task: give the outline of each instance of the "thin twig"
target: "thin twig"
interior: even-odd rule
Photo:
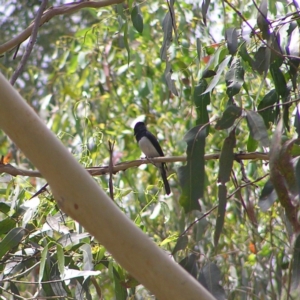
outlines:
[[[207,212],[201,216],[201,217],[197,219],[193,222],[179,235],[180,237],[186,234],[190,229],[190,228],[200,221],[207,216],[214,210],[219,206],[217,205],[216,205]]]
[[[48,0],[43,0],[41,5],[38,10],[33,26],[32,32],[24,54],[17,68],[13,74],[9,82],[13,85],[23,70],[28,59],[36,42],[38,31],[40,25],[41,19],[43,13],[46,8]]]
[[[299,61],[299,57],[291,55],[286,55],[279,52],[270,46],[259,34],[257,34],[255,30],[248,21],[236,7],[227,0],[224,0],[225,3],[236,12],[236,13],[247,25],[259,40],[268,48],[274,53],[275,53],[280,56],[286,58],[291,58],[298,59]]]
[[[40,26],[47,22],[56,16],[74,13],[84,8],[99,8],[112,5],[117,4],[124,2],[124,0],[104,0],[102,1],[80,1],[71,3],[67,3],[63,5],[55,7],[51,7],[44,12],[40,21]],[[10,50],[19,45],[23,42],[31,35],[33,28],[34,24],[32,22],[27,28],[14,38],[5,43],[0,46],[0,55]]]
[[[109,163],[109,167],[108,165],[109,173],[109,190],[111,199],[114,201],[114,197],[113,182],[113,157],[114,141],[112,142],[110,141],[108,142],[109,146],[109,156],[110,154]]]
[[[257,112],[260,112],[266,110],[270,108],[274,108],[278,106],[280,106],[291,105],[292,103],[299,102],[300,100],[300,98],[297,98],[297,99],[290,101],[282,103],[278,103],[276,104],[270,105],[261,109],[257,110]]]

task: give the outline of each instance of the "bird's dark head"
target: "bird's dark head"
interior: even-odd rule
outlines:
[[[146,126],[144,122],[137,122],[134,127],[134,133],[135,135],[140,132],[146,130]]]

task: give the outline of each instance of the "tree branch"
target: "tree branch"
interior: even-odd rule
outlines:
[[[99,8],[112,5],[117,4],[124,2],[124,0],[105,0],[101,1],[80,1],[71,3],[67,3],[63,5],[55,7],[51,7],[45,11],[40,20],[39,25],[40,26],[47,22],[56,16],[74,13],[84,8]],[[32,34],[34,26],[35,26],[35,22],[33,22],[22,32],[14,38],[5,43],[0,46],[0,55],[10,50],[19,45],[27,39]]]
[[[137,167],[143,164],[155,163],[164,162],[168,163],[177,162],[186,162],[186,156],[176,156],[172,157],[166,157],[152,158],[151,162],[146,159],[141,159],[132,161],[117,163],[112,169],[112,173],[115,174],[121,171],[124,171],[130,168]],[[14,176],[18,176],[39,177],[43,177],[41,173],[37,171],[33,171],[21,169],[15,167],[10,164],[4,164],[0,162],[0,174],[5,173]],[[262,160],[269,161],[269,153],[251,152],[253,153],[235,153],[235,160]],[[96,167],[86,168],[87,171],[93,176],[105,175],[110,173],[110,166],[103,166],[101,167]],[[219,159],[220,153],[210,154],[205,155],[204,159],[206,160]]]
[[[34,22],[33,23],[32,31],[29,42],[27,45],[25,52],[17,68],[13,74],[9,82],[13,85],[23,70],[28,59],[32,51],[34,45],[36,41],[40,22],[43,13],[46,8],[48,1],[49,0],[43,0],[41,5],[38,11]]]

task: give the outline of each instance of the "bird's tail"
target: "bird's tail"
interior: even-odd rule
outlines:
[[[162,167],[160,169],[161,174],[163,181],[165,189],[166,194],[169,195],[171,192],[169,184],[167,178],[166,169],[165,171],[165,167],[163,164]]]

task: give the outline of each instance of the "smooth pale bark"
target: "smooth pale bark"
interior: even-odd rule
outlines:
[[[180,300],[184,299],[193,300],[209,300],[214,299],[195,279],[174,262],[123,214],[112,201],[101,189],[87,172],[80,165],[24,100],[0,73],[0,126],[25,154],[42,174],[51,186],[54,196],[60,208],[66,213],[81,224],[85,229],[97,238],[123,267],[161,300]]]

